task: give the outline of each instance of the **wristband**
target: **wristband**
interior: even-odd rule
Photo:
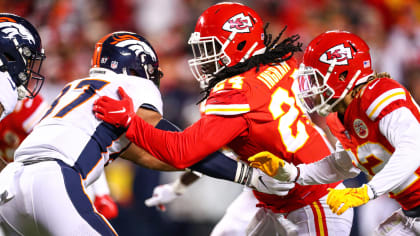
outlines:
[[[246,185],[250,180],[253,172],[251,167],[241,162],[237,162],[237,168],[235,176],[234,182],[244,185]]]
[[[367,185],[367,192],[370,200],[371,199],[376,199],[378,196],[376,192],[373,187],[369,184],[365,184]]]

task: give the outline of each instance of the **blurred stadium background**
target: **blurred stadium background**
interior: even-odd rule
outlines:
[[[194,104],[200,99],[199,83],[193,78],[186,61],[192,56],[187,41],[198,17],[205,9],[220,1],[177,0],[0,0],[0,11],[14,13],[27,18],[39,29],[47,56],[43,69],[47,81],[40,93],[50,102],[55,98],[65,83],[87,76],[95,42],[108,33],[121,30],[133,31],[146,37],[157,51],[165,75],[161,83],[165,117],[184,129],[199,117],[198,107]],[[357,34],[367,41],[371,48],[374,69],[379,72],[388,71],[393,78],[407,86],[416,100],[420,102],[420,0],[293,0],[268,0],[248,1],[238,0],[257,11],[265,22],[270,22],[269,32],[276,34],[287,24],[286,35],[299,34],[305,47],[312,38],[327,30],[336,29],[347,30]],[[220,218],[229,204],[242,189],[239,185],[204,177],[196,183],[176,202],[170,205],[164,214],[152,208],[146,208],[143,203],[145,199],[151,196],[153,189],[157,184],[172,181],[180,173],[160,173],[135,166],[123,160],[119,160],[106,168],[113,197],[117,200],[120,208],[120,216],[112,222],[120,235],[208,235],[211,229]],[[357,211],[352,235],[367,235],[366,231],[371,229],[373,223],[385,215],[384,211],[395,209],[395,204],[385,199],[381,199],[377,201],[381,208],[372,206],[373,210],[368,206]],[[313,117],[324,129],[323,122],[318,117]],[[357,185],[361,178],[347,182]],[[296,57],[301,60],[302,52]]]

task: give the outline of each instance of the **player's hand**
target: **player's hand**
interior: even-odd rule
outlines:
[[[116,204],[112,198],[109,195],[105,194],[106,195],[96,196],[94,202],[95,207],[99,213],[101,213],[105,218],[109,220],[114,218],[118,216],[118,208]]]
[[[263,151],[252,156],[247,159],[250,161],[250,166],[256,168],[260,169],[267,174],[281,181],[292,182],[296,181],[298,177],[298,169],[291,163],[286,162],[280,158],[271,153],[267,151]]]
[[[348,208],[361,206],[366,203],[370,200],[368,193],[368,185],[364,184],[362,187],[356,188],[334,189],[328,189],[329,191],[327,198],[327,203],[332,211],[338,215],[340,215],[345,212]]]
[[[280,181],[269,176],[265,173],[259,169],[253,168],[249,168],[252,172],[251,178],[250,179],[247,183],[246,185],[252,188],[257,191],[269,194],[272,194],[280,196],[284,196],[288,194],[289,190],[295,187],[295,183]]]
[[[126,94],[122,87],[118,87],[118,92],[121,100],[117,100],[106,96],[102,96],[94,102],[93,111],[96,117],[100,119],[117,127],[122,127],[127,128],[130,124],[132,119],[136,114],[134,111],[134,107],[132,99]]]
[[[181,194],[177,194],[174,189],[172,184],[163,184],[165,185],[160,185],[154,188],[153,194],[151,198],[145,200],[145,205],[149,207],[157,206],[156,207],[157,209],[161,211],[166,211],[165,203],[166,204],[167,204],[173,201],[180,196],[181,196]]]

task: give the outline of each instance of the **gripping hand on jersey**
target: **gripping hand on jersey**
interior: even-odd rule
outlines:
[[[327,203],[332,211],[338,215],[340,215],[345,212],[348,208],[361,206],[366,203],[370,200],[369,186],[365,184],[361,187],[357,188],[333,189],[328,189],[329,191],[327,198]]]
[[[252,156],[247,159],[250,161],[250,166],[260,169],[268,175],[272,177],[281,181],[292,182],[296,181],[298,177],[299,173],[298,168],[291,163],[286,162],[280,158],[273,154],[267,151],[263,151]]]
[[[134,111],[134,107],[132,99],[126,94],[122,87],[118,87],[118,92],[121,100],[117,100],[106,96],[102,96],[94,102],[93,111],[96,117],[100,119],[117,127],[122,127],[127,128],[130,124],[133,118],[136,114]]]

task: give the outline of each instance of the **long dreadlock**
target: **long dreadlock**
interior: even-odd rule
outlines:
[[[243,62],[238,63],[231,67],[227,67],[218,73],[214,75],[215,77],[209,81],[209,85],[201,92],[205,94],[203,98],[196,104],[198,104],[205,100],[209,95],[212,88],[218,83],[223,80],[234,76],[242,73],[256,67],[256,72],[258,72],[261,65],[266,65],[270,63],[278,63],[289,60],[295,52],[302,51],[302,43],[296,41],[301,38],[297,34],[284,39],[282,42],[278,43],[287,26],[283,28],[283,29],[273,41],[272,38],[272,34],[268,34],[267,30],[269,23],[267,23],[264,28],[264,44],[266,47],[265,53],[253,56],[249,58]]]

